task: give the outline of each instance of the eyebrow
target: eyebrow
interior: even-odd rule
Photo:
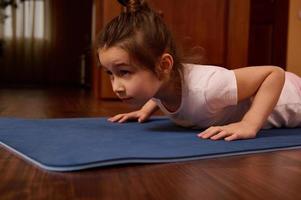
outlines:
[[[113,65],[115,67],[128,66],[130,65],[128,63],[120,62],[121,63],[117,63]]]
[[[120,68],[118,67],[126,66],[130,66],[130,64],[123,62],[118,62],[120,63],[117,62],[113,64],[113,67]],[[99,62],[101,67],[105,69],[106,70],[108,70],[107,67],[106,67]]]

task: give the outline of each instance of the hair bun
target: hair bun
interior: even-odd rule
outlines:
[[[146,0],[118,0],[118,2],[122,5],[126,7],[126,12],[130,13],[134,13],[141,10],[149,8],[148,7],[148,6],[146,2],[144,1]]]
[[[129,1],[130,0],[118,0],[119,3],[126,7]]]

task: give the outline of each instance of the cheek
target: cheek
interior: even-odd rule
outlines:
[[[158,80],[150,79],[144,78],[146,79],[142,79],[144,80],[136,83],[134,89],[133,87],[133,92],[134,92],[139,96],[143,97],[150,98],[154,96],[158,89],[159,82]]]
[[[128,93],[130,93],[135,96],[140,97],[144,96],[147,93],[149,93],[149,89],[150,89],[145,82],[135,82],[135,84],[128,85],[127,90]]]
[[[153,81],[154,82],[149,82],[149,83],[145,85],[145,90],[149,95],[154,96],[158,89],[156,86],[157,84]]]

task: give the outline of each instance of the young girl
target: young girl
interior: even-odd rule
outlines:
[[[197,135],[202,138],[209,138],[213,140],[224,139],[228,141],[240,139],[254,138],[261,128],[284,127],[301,127],[301,78],[278,67],[271,66],[249,67],[231,70],[215,66],[188,64],[182,64],[170,32],[159,15],[152,10],[144,0],[120,1],[125,7],[125,11],[111,21],[105,28],[100,36],[98,43],[98,54],[100,62],[110,77],[113,89],[119,98],[128,103],[140,106],[139,110],[133,112],[122,114],[109,118],[111,122],[124,122],[128,120],[137,120],[143,123],[159,108],[175,123],[181,126],[204,129],[205,130]]]

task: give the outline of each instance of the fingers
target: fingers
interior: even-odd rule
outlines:
[[[225,138],[227,136],[229,136],[229,133],[223,130],[221,131],[217,134],[211,137],[210,138],[210,139],[215,140],[217,140]]]
[[[235,133],[225,138],[226,141],[231,141],[241,139],[249,139],[254,138],[256,137],[256,133],[248,134],[241,134]]]
[[[116,122],[120,120],[124,115],[125,114],[119,114],[117,115],[116,115],[108,119],[108,121],[112,122]]]
[[[149,117],[149,115],[144,114],[142,115],[138,118],[138,122],[141,123],[145,122]]]
[[[225,138],[225,141],[231,141],[239,139],[239,138],[237,134],[233,134]]]
[[[116,122],[121,123],[125,122],[134,118],[136,118],[134,113],[126,113],[124,114],[119,114],[108,119],[108,121],[112,122]]]
[[[130,117],[129,115],[125,115],[119,119],[118,122],[118,123],[122,123],[127,121],[131,118]]]
[[[230,141],[234,140],[239,139],[238,135],[236,134],[231,133],[223,129],[223,127],[211,127],[198,134],[198,137],[205,139],[209,139],[209,138],[213,140],[225,139],[226,141]]]
[[[108,119],[108,121],[112,122],[116,122],[121,123],[131,120],[137,120],[137,118],[139,122],[144,122],[148,117],[148,116],[143,114],[142,116],[141,112],[139,115],[139,112],[135,111],[133,112],[121,114],[116,115]]]
[[[223,130],[219,127],[211,127],[207,129],[199,134],[198,133],[198,137],[200,137],[204,139],[206,139],[210,138],[215,135],[221,132]]]

